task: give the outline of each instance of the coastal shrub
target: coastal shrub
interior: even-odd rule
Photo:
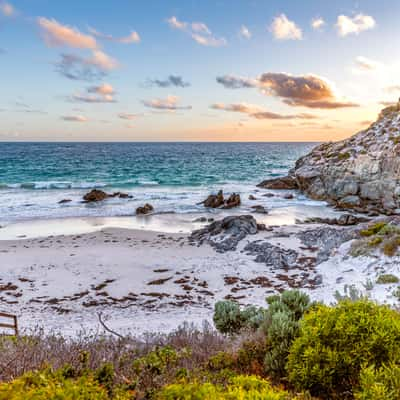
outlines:
[[[184,358],[190,357],[190,350],[184,348],[178,351],[169,346],[156,348],[145,356],[137,359],[133,362],[133,366],[134,378],[130,384],[131,387],[136,389],[142,394],[144,398],[148,398],[152,397],[157,389],[163,386],[166,382],[170,382],[175,379],[186,375],[187,371],[181,368],[177,368],[178,362]]]
[[[366,229],[360,231],[360,235],[364,237],[367,237],[372,236],[380,232],[383,228],[387,226],[388,225],[384,222],[377,222],[370,226]]]
[[[0,384],[0,400],[47,400],[51,399],[62,400],[127,400],[132,398],[132,394],[128,391],[121,391],[115,392],[110,398],[106,388],[102,387],[92,375],[85,375],[78,378],[71,378],[65,377],[61,371],[57,372],[53,372],[49,370],[37,372],[30,372],[8,383],[4,383]]]
[[[360,387],[356,392],[354,396],[356,400],[398,400],[400,395],[400,366],[392,363],[388,365],[384,365],[378,369],[373,366],[367,367],[361,370],[360,377]]]
[[[288,392],[271,386],[270,382],[253,376],[235,376],[226,386],[213,384],[208,382],[204,383],[183,383],[170,385],[164,388],[157,397],[158,400],[238,400],[254,400],[258,399],[269,400],[284,400],[295,399]]]
[[[399,278],[396,276],[392,274],[381,274],[377,279],[376,283],[381,284],[399,283]]]
[[[218,331],[224,334],[237,334],[242,330],[246,328],[255,330],[260,326],[265,317],[265,310],[252,306],[245,308],[241,311],[239,304],[233,301],[227,300],[229,301],[220,301],[215,304],[213,320]]]
[[[400,235],[396,235],[394,236],[389,238],[383,241],[382,245],[382,249],[383,253],[387,256],[392,257],[396,254],[400,245]]]
[[[357,289],[358,288],[354,285],[350,285],[346,284],[344,286],[344,292],[343,294],[338,291],[340,290],[335,290],[334,296],[337,302],[344,301],[344,300],[355,301],[361,300],[362,299],[367,297],[363,295],[363,294],[361,290]],[[365,288],[368,290],[370,289]]]
[[[311,394],[343,399],[351,396],[353,388],[358,388],[360,381],[360,373],[363,367],[374,365],[377,369],[386,363],[400,360],[400,314],[384,305],[379,305],[366,299],[356,301],[344,300],[334,306],[318,305],[306,314],[300,324],[300,332],[298,338],[293,342],[288,359],[287,368],[289,380],[298,390],[309,390]]]
[[[267,373],[274,378],[282,378],[285,374],[285,368],[290,348],[293,341],[298,335],[299,331],[299,321],[310,306],[310,300],[308,295],[298,290],[285,291],[279,296],[273,296],[266,299],[269,304],[267,317],[263,325],[266,335],[266,352],[264,364]]]

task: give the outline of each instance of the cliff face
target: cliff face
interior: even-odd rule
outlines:
[[[298,160],[288,176],[284,178],[286,185],[288,181],[313,199],[326,200],[331,203],[346,208],[353,208],[359,211],[369,211],[389,214],[400,213],[400,101],[398,104],[387,108],[382,111],[377,121],[367,129],[358,133],[350,138],[339,142],[322,144],[313,149],[310,153]],[[278,188],[276,180],[263,182],[258,186],[266,188]]]

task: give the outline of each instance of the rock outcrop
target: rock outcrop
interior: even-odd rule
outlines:
[[[343,141],[322,144],[313,149],[310,153],[298,160],[293,168],[286,177],[262,182],[259,186],[264,188],[275,189],[299,189],[311,198],[319,200],[325,200],[332,204],[342,208],[350,208],[360,212],[395,214],[400,213],[400,102],[395,105],[384,109],[380,114],[378,120],[368,128]]]
[[[202,244],[206,242],[216,249],[217,252],[223,252],[235,250],[239,242],[248,235],[254,235],[260,230],[266,229],[264,225],[258,225],[254,217],[250,215],[242,215],[238,216],[229,216],[222,219],[223,220],[216,221],[201,229],[191,232],[190,241],[195,243]]]
[[[150,213],[154,210],[154,207],[150,204],[146,203],[145,205],[137,208],[136,211],[136,215],[146,215]]]
[[[236,207],[240,205],[241,203],[241,199],[239,194],[233,193],[229,196],[230,197],[226,199],[225,200],[222,189],[217,194],[217,195],[212,194],[207,197],[204,201],[200,203],[209,208],[217,208],[228,209]]]
[[[94,189],[89,192],[83,196],[84,203],[85,202],[97,202],[102,201],[108,198],[114,198],[116,197],[124,199],[128,198],[132,198],[132,196],[125,193],[119,192],[117,192],[110,194],[98,189]]]

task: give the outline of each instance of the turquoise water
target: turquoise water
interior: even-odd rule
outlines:
[[[220,188],[228,192],[233,191],[244,193],[251,191],[260,180],[285,174],[299,157],[309,151],[316,144],[310,143],[0,143],[0,222],[24,219],[75,216],[103,216],[132,215],[135,206],[145,201],[152,201],[160,212],[197,212],[201,208],[195,204],[207,194]],[[134,196],[131,200],[111,199],[102,204],[90,205],[80,203],[82,195],[95,186],[110,191],[122,190]],[[68,197],[72,202],[59,206],[58,201]]]

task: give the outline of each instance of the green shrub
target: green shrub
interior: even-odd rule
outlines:
[[[261,324],[265,317],[265,311],[264,309],[251,306],[241,310],[238,303],[229,300],[227,301],[220,301],[215,304],[213,321],[218,331],[224,334],[237,334],[242,330],[246,328],[256,330]]]
[[[298,335],[299,331],[299,321],[310,306],[310,300],[308,295],[297,290],[284,291],[280,296],[274,296],[266,300],[269,304],[268,313],[263,326],[266,333],[266,342],[267,346],[264,365],[267,373],[275,378],[282,378],[285,374],[285,368],[290,348],[293,341]]]
[[[377,279],[376,283],[381,284],[399,283],[399,278],[396,276],[392,274],[381,274]]]
[[[372,236],[380,232],[383,228],[387,226],[388,225],[384,222],[378,222],[370,226],[366,229],[360,231],[360,235],[364,237],[367,237]]]
[[[293,343],[288,360],[287,368],[290,382],[297,388],[303,390],[310,390],[311,394],[327,396],[331,398],[346,398],[346,394],[351,393],[354,387],[358,387],[362,366],[374,365],[378,368],[384,364],[400,358],[400,314],[386,306],[376,304],[365,299],[354,302],[346,299],[333,307],[319,305],[304,316],[301,324],[300,335]]]
[[[61,372],[55,373],[49,370],[39,372],[28,373],[17,379],[9,383],[4,383],[0,384],[0,400],[96,400],[107,400],[111,399],[106,389],[101,386],[92,376],[86,375],[75,379],[69,378],[65,378]],[[132,398],[132,394],[128,392],[117,392],[112,398],[115,400],[127,400]]]
[[[388,366],[384,365],[380,368],[377,371],[374,366],[367,367],[362,370],[360,376],[360,389],[355,394],[355,400],[398,400],[400,393],[400,365],[390,364]]]
[[[160,400],[239,400],[284,400],[295,399],[289,393],[283,390],[273,388],[269,382],[253,376],[235,376],[227,386],[217,385],[210,383],[186,383],[169,385],[163,389],[156,399]]]

